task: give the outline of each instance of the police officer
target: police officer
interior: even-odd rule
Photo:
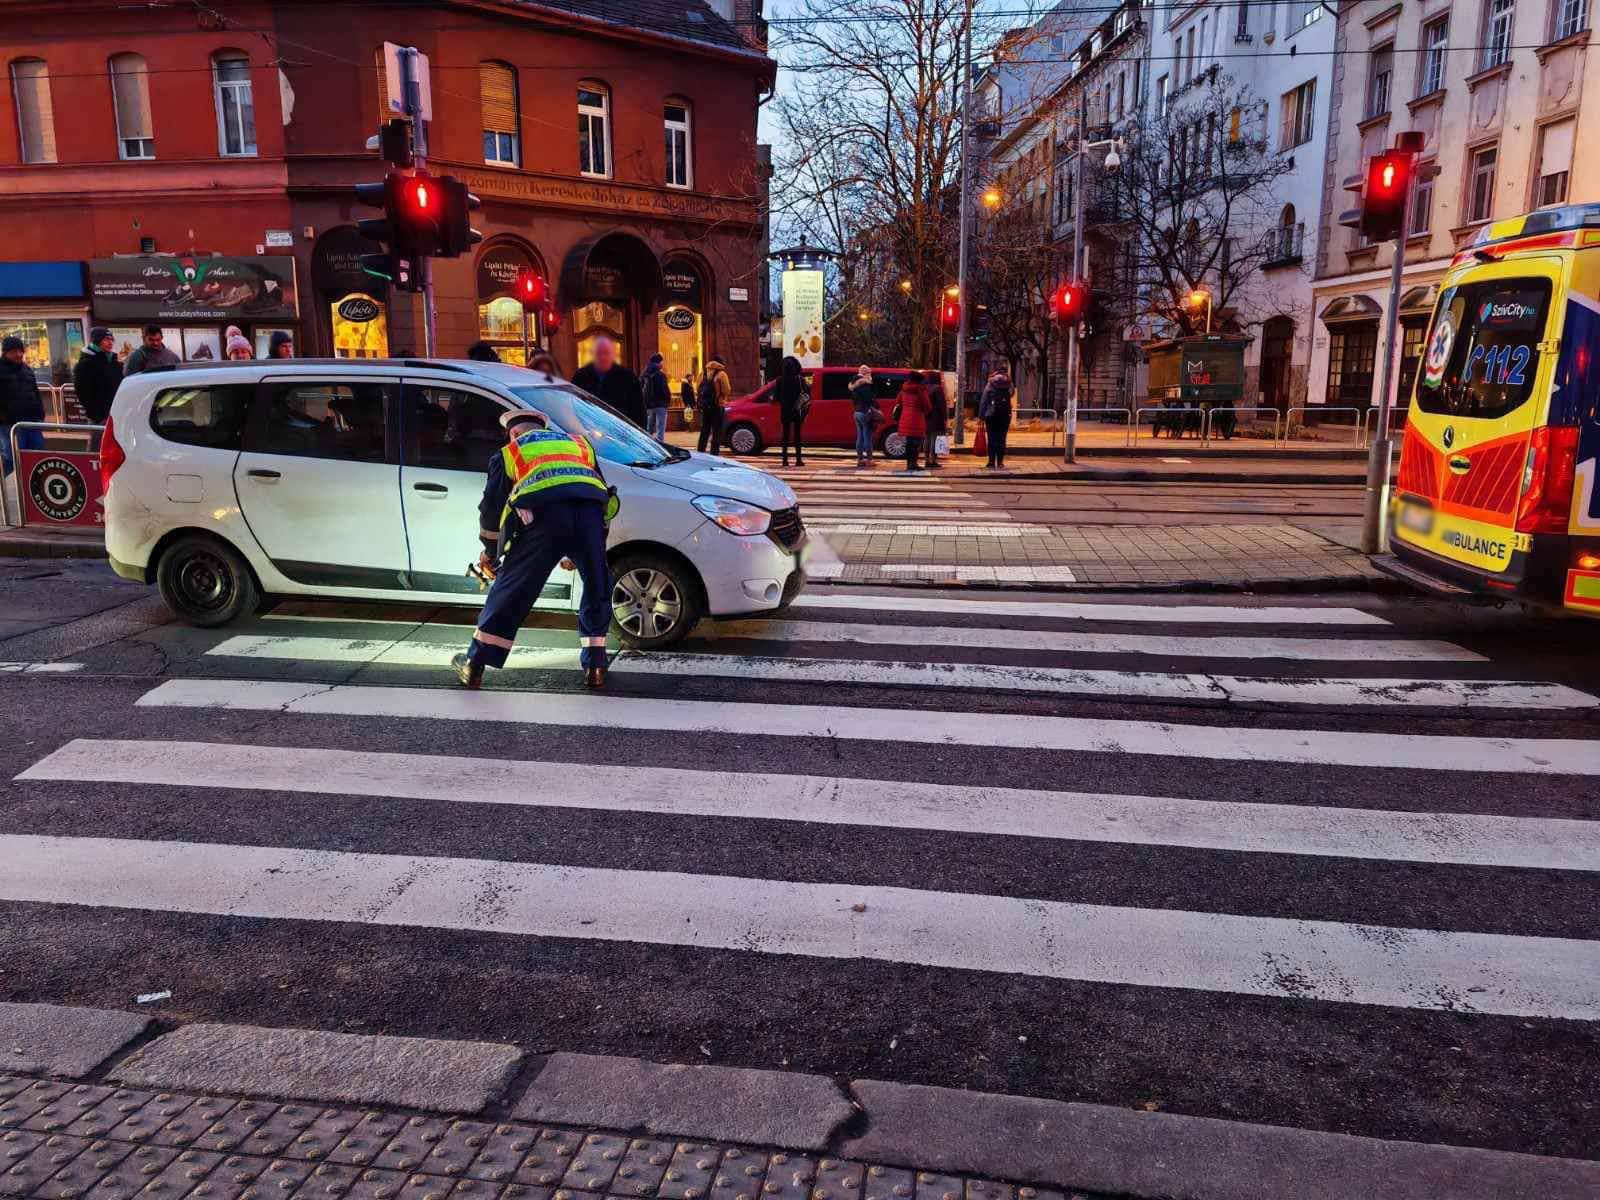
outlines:
[[[542,413],[514,409],[502,415],[501,422],[511,440],[491,462],[480,509],[481,568],[494,578],[468,652],[454,656],[452,665],[465,688],[478,689],[485,666],[503,667],[519,627],[528,615],[556,564],[568,559],[582,580],[582,602],[578,615],[582,665],[589,688],[603,688],[608,665],[606,637],[610,621],[611,582],[605,551],[607,526],[619,504],[602,476],[593,448],[584,437],[551,429]]]

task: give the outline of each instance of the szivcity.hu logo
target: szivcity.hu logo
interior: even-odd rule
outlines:
[[[1479,324],[1495,321],[1505,321],[1522,320],[1533,316],[1535,312],[1534,306],[1518,301],[1497,302],[1487,301],[1480,307]]]

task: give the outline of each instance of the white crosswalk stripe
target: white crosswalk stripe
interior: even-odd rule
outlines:
[[[1600,1021],[1600,942],[1421,920],[1382,924],[1296,913],[1236,911],[1216,895],[1155,904],[1018,889],[941,878],[936,861],[914,887],[866,862],[837,877],[787,874],[776,849],[796,825],[856,829],[886,864],[898,839],[937,839],[956,864],[977,837],[1203,856],[1239,855],[1210,888],[1281,858],[1361,869],[1405,863],[1403,888],[1460,869],[1600,874],[1600,821],[1518,804],[1514,789],[1576,785],[1600,768],[1600,742],[1577,735],[1600,701],[1574,686],[1535,678],[1468,645],[1412,632],[1372,606],[975,597],[813,589],[778,619],[712,622],[674,651],[618,657],[611,695],[574,694],[571,678],[517,677],[518,670],[576,673],[570,629],[528,629],[503,672],[478,694],[443,686],[445,663],[468,640],[468,628],[283,606],[259,626],[200,636],[204,677],[167,677],[118,714],[118,736],[80,736],[41,748],[10,786],[71,791],[82,836],[9,827],[0,837],[0,900],[280,921],[303,920],[627,943],[705,952],[864,960],[1112,985],[1272,997],[1286,1004],[1372,1005],[1563,1020]],[[332,814],[357,798],[426,806],[485,830],[522,812],[639,814],[696,830],[736,828],[750,852],[745,870],[556,864],[540,837],[485,838],[484,858],[436,847],[401,821],[382,845],[351,829],[322,842],[276,818],[270,796],[318,796]],[[225,841],[204,830],[149,837],[91,836],[109,784],[120,808],[165,805],[179,789],[202,789],[214,812],[252,814],[267,833]],[[1018,772],[1044,754],[1078,774],[1043,788],[961,774],[966,756]],[[506,759],[430,753],[459,731],[515,749]],[[619,761],[571,761],[574,730],[639,755]],[[1483,775],[1505,782],[1487,801],[1450,805]],[[173,721],[186,732],[144,739],[121,726]],[[661,765],[655,751],[693,740],[698,757]],[[938,753],[938,771],[903,779],[902,762]],[[902,514],[871,509],[861,524],[902,524]],[[1216,794],[1223,775],[1266,782]],[[407,739],[374,749],[363,729]]]

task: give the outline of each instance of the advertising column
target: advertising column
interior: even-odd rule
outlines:
[[[804,367],[819,367],[824,364],[825,344],[824,301],[824,272],[818,266],[790,266],[782,274],[782,290],[784,333],[784,354],[795,356]]]

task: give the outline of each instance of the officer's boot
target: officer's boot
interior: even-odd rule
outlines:
[[[454,655],[451,665],[463,687],[472,690],[479,690],[485,667],[480,663],[472,661],[469,655],[465,653]]]

